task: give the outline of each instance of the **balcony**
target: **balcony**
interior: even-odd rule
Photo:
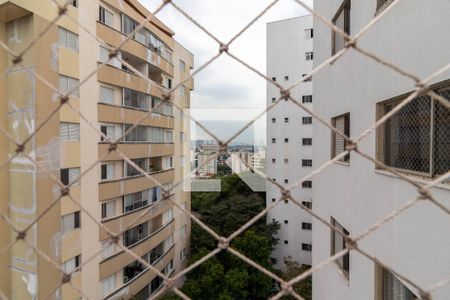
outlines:
[[[124,195],[129,194],[151,188],[158,185],[154,181],[150,179],[143,175],[137,175],[139,176],[128,177],[116,180],[105,182],[99,182],[99,201],[120,197]],[[163,184],[169,183],[174,181],[174,169],[170,169],[149,174],[160,183]]]
[[[103,225],[107,228],[113,232],[120,232],[124,230],[124,226],[130,224],[138,219],[138,223],[142,223],[156,217],[166,211],[174,205],[169,201],[162,200],[158,200],[158,201],[142,207],[140,208],[102,221]],[[104,229],[100,229],[100,239],[103,240],[109,237]],[[142,217],[143,212],[148,210],[143,216]],[[173,194],[169,197],[173,198]],[[149,210],[150,206],[152,208]]]
[[[97,71],[98,81],[107,83],[112,85],[122,87],[126,87],[138,91],[142,93],[148,93],[158,98],[162,99],[162,95],[165,88],[158,83],[154,82],[149,83],[150,79],[146,80],[140,77],[140,76],[129,71],[126,71],[110,65],[105,65]],[[150,89],[148,88],[150,84]]]
[[[140,142],[120,142],[117,146],[118,150],[130,159],[133,159],[145,157],[172,156],[174,155],[174,143],[162,143]],[[116,152],[110,152],[102,161],[115,160],[123,160],[123,157]],[[108,153],[109,143],[99,143],[99,157],[101,157],[106,153]]]
[[[102,103],[98,103],[98,118],[99,122],[112,123],[134,124],[134,123],[142,118],[147,112],[142,110],[125,107],[116,106],[108,104]],[[156,114],[153,113],[140,123],[141,125],[157,127],[161,127],[173,129],[174,125],[173,117]]]
[[[127,52],[137,57],[146,58],[148,63],[159,68],[163,72],[173,77],[174,73],[174,68],[172,64],[160,55],[144,45],[133,39],[129,39],[123,46],[122,49]],[[124,34],[114,29],[107,26],[100,22],[97,22],[97,35],[104,41],[108,44],[113,46],[118,47],[126,37]]]
[[[174,220],[175,219],[155,230],[146,237],[135,244],[130,246],[129,249],[133,251],[137,256],[141,257],[162,242],[169,236],[174,232],[175,225]],[[123,250],[107,258],[100,263],[100,278],[104,279],[118,271],[122,269],[129,264],[137,259],[128,253]]]
[[[128,298],[136,294],[149,284],[157,275],[153,270],[147,269],[137,276],[112,293],[103,299],[109,299],[115,295],[120,293],[121,297]],[[173,245],[169,252],[168,250],[162,258],[153,265],[156,269],[161,270],[170,262],[170,260],[174,258],[175,252],[175,248]]]

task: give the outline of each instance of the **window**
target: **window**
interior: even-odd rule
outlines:
[[[114,89],[103,86],[100,86],[100,102],[104,103],[113,104],[114,104]]]
[[[139,24],[125,14],[122,14],[122,32],[126,35],[128,36],[129,35],[133,32],[138,25]]]
[[[289,80],[289,76],[284,76],[284,80],[287,81]]]
[[[309,209],[312,209],[312,202],[306,201],[302,201],[302,205],[303,205]]]
[[[303,222],[302,223],[302,229],[305,230],[312,230],[312,225],[311,223]]]
[[[277,200],[274,198],[271,199],[273,203],[274,202]]]
[[[79,80],[78,79],[66,76],[60,74],[59,77],[59,84],[58,88],[61,93],[68,94],[70,90],[70,96],[74,96],[79,97],[79,88],[73,89],[79,84]]]
[[[284,224],[288,224],[288,220],[284,220]]]
[[[312,181],[305,181],[303,182],[302,183],[302,188],[312,188]]]
[[[288,198],[287,200],[286,198],[284,201],[285,204],[288,204],[289,202]]]
[[[310,159],[302,159],[302,167],[312,167],[312,160]]]
[[[115,252],[115,244],[113,243],[109,243],[109,241],[103,241],[102,244],[102,249],[101,258],[104,259],[114,254]]]
[[[180,143],[184,143],[185,141],[185,133],[184,132],[180,132]]]
[[[125,106],[139,109],[144,110],[148,110],[151,103],[151,96],[143,93],[125,88],[123,90],[123,106]]]
[[[131,280],[144,271],[146,268],[140,261],[136,260],[123,268],[123,282],[124,284]],[[142,258],[144,260],[148,260],[148,259],[145,254]]]
[[[272,139],[272,143],[276,143],[276,138],[272,138],[271,141]]]
[[[185,96],[185,87],[184,86],[180,86],[179,89],[179,95],[181,96]]]
[[[288,138],[284,138],[284,142],[287,143],[289,142],[289,139]]]
[[[287,158],[285,158],[284,161],[285,164],[288,164],[289,163],[289,159]]]
[[[344,0],[342,4],[338,10],[335,16],[332,20],[332,22],[335,26],[339,28],[347,34],[350,35],[350,20],[351,0]],[[347,39],[339,33],[332,31],[332,56],[344,48],[346,43]]]
[[[302,141],[302,145],[305,146],[311,146],[312,144],[312,138],[303,138]]]
[[[173,209],[171,209],[173,208],[169,209],[163,213],[162,220],[163,220],[163,224],[168,224],[169,222],[173,220]]]
[[[78,180],[80,176],[80,168],[69,168],[65,169],[61,169],[60,172],[60,176],[61,182],[65,185],[76,185],[80,184],[80,180]],[[76,182],[74,181],[77,180]]]
[[[169,130],[166,130],[165,133],[165,142],[171,142],[169,143],[173,142],[173,131]]]
[[[285,117],[284,120],[285,123],[288,123],[289,122],[289,118],[287,117]]]
[[[65,273],[71,273],[74,271],[80,266],[81,262],[81,255],[78,255],[70,259],[63,263],[63,268]]]
[[[105,296],[109,294],[113,291],[115,290],[115,284],[116,280],[115,278],[115,274],[112,274],[111,276],[103,280],[102,281],[102,290],[103,296]]]
[[[123,235],[123,242],[126,247],[127,245],[127,247],[136,243],[148,236],[148,223],[144,223],[126,231]]]
[[[288,240],[284,240],[284,244],[288,244]]]
[[[393,0],[377,0],[377,5],[376,9],[378,13],[380,11],[382,10],[393,2]]]
[[[272,77],[272,81],[276,82],[276,77]]]
[[[312,124],[312,117],[308,117],[310,116],[306,117],[302,117],[302,124]]]
[[[274,97],[272,97],[272,102],[273,104],[276,100],[276,98]]]
[[[114,18],[113,17],[113,13],[104,8],[100,6],[99,9],[99,21],[104,24],[110,27],[113,27],[113,22]]]
[[[186,70],[186,65],[184,61],[180,60],[179,63],[180,73],[185,74]]]
[[[312,103],[312,95],[303,95],[302,98],[302,103]]]
[[[312,246],[311,244],[303,243],[302,244],[302,250],[304,251],[311,252],[312,250]]]
[[[62,216],[61,220],[61,224],[62,232],[63,234],[80,227],[80,211],[78,211]]]
[[[135,165],[141,169],[141,170],[138,169],[133,166],[127,162],[125,160],[125,173],[126,177],[128,177],[142,175],[142,171],[147,172],[148,172],[149,168],[148,169],[149,164],[149,160],[146,158],[141,158],[137,159],[133,159],[131,160]]]
[[[345,238],[339,233],[332,229],[331,230],[331,256],[342,250],[346,248]],[[342,270],[348,277],[350,265],[350,260],[349,253],[346,254],[335,260],[336,263]],[[335,219],[331,217],[331,225],[332,225],[341,232],[345,234],[345,235],[349,235],[349,232],[339,223]]]
[[[313,38],[313,28],[309,28],[311,29],[305,29],[305,39],[309,39]]]
[[[272,123],[276,123],[276,118],[272,118]]]
[[[450,120],[450,110],[425,94],[414,99],[402,108],[382,125],[377,133],[377,142],[379,159],[388,166],[408,172],[423,175],[429,177],[433,177],[444,174],[450,170],[450,132],[449,128]],[[399,101],[388,101],[380,104],[378,108],[379,118],[388,113],[400,103]],[[436,93],[450,101],[450,85],[440,89],[435,89]]]
[[[378,265],[376,266],[377,274],[377,279],[378,283],[377,286],[379,290],[378,293],[380,296],[376,299],[383,300],[410,300],[419,299],[394,275],[394,274]]]
[[[102,203],[102,219],[114,217],[115,215],[116,201],[114,200],[112,201],[110,201]]]
[[[349,113],[336,117],[332,119],[332,126],[336,128],[336,130],[342,133],[348,137],[350,134],[350,117]],[[332,158],[340,154],[346,150],[346,142],[343,136],[339,135],[332,131]],[[350,158],[350,153],[341,158],[340,161],[345,162],[349,162]]]
[[[310,76],[307,78],[304,77],[308,76],[308,74],[302,74],[302,78],[305,78],[303,81],[306,82],[308,82],[312,81],[312,76]]]
[[[182,237],[186,235],[187,233],[187,227],[188,226],[184,225],[180,228],[180,234]]]
[[[272,158],[272,163],[276,163],[276,159],[274,158]]]
[[[128,212],[139,209],[140,208],[144,206],[148,205],[148,190],[144,191],[142,191],[130,194],[124,196],[123,209],[123,213]]]
[[[59,126],[60,134],[60,139],[63,141],[79,141],[80,139],[80,124],[78,123],[71,123],[61,122]]]
[[[100,124],[100,129],[103,134],[110,139],[113,140],[115,139],[115,127],[114,125],[110,125],[102,124],[101,126]],[[106,140],[105,139],[102,135],[101,140],[102,141]]]
[[[183,261],[186,257],[186,248],[183,248],[180,252],[180,261]]]
[[[306,201],[302,201],[302,205],[303,205],[309,209],[312,209],[312,202]]]
[[[58,27],[58,42],[59,46],[78,52],[79,48],[79,36],[76,34],[64,28],[60,27]]]
[[[306,61],[314,60],[313,59],[313,52],[306,52],[305,55]]]
[[[287,184],[289,183],[289,180],[288,179],[284,179],[284,183]]]
[[[78,6],[78,0],[72,0],[71,4],[72,6],[77,8]]]
[[[102,164],[101,167],[101,180],[113,180],[115,177],[115,165],[114,163],[111,163],[107,164]]]

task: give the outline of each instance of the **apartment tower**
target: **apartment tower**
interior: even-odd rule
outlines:
[[[108,243],[109,235],[96,222],[118,235],[118,241],[168,276],[184,268],[189,244],[190,220],[168,198],[190,210],[190,194],[180,185],[172,189],[173,184],[183,179],[189,168],[189,136],[189,124],[182,111],[189,108],[193,80],[187,81],[170,96],[175,105],[163,101],[163,94],[188,77],[193,64],[193,55],[174,40],[174,32],[160,21],[136,0],[71,0],[66,13],[49,27],[59,11],[53,1],[15,0],[0,0],[0,40],[18,54],[44,30],[48,29],[25,54],[20,65],[13,66],[11,55],[0,47],[0,125],[12,138],[23,141],[60,105],[59,96],[48,85],[54,86],[64,93],[71,92],[69,103],[90,121],[90,125],[65,104],[26,144],[23,153],[35,160],[47,171],[37,167],[21,154],[0,170],[0,210],[21,230],[48,209],[44,216],[28,230],[25,239],[32,247],[20,240],[0,255],[0,291],[6,297],[14,299],[58,298],[77,299],[82,295],[67,283],[58,288],[63,274],[45,258],[31,249],[38,248],[68,273],[74,272],[70,280],[93,299],[146,299],[162,286],[162,279],[116,245]],[[0,165],[15,154],[17,146],[0,133]],[[17,235],[2,218],[0,222],[0,249],[15,241]],[[150,15],[149,22],[122,46],[116,57],[109,61],[108,47],[117,47]],[[131,133],[117,143],[117,151],[109,151],[108,139],[115,140],[150,111],[154,109]],[[159,186],[128,163],[125,156],[172,192],[166,195]],[[69,193],[60,199],[60,188],[50,176],[59,177],[64,184],[72,184]],[[74,89],[81,80],[85,80],[78,89]],[[88,211],[89,215],[82,211],[79,204]],[[76,180],[84,172],[80,182]]]
[[[313,162],[312,157],[313,132],[312,127],[312,117],[306,112],[290,101],[281,100],[274,108],[267,112],[267,135],[266,168],[267,176],[286,187],[296,182],[312,171]],[[313,54],[313,19],[310,15],[290,19],[267,23],[267,76],[282,86],[288,87],[298,81],[312,70]],[[285,258],[307,265],[311,265],[312,237],[312,221],[311,216],[298,206],[292,202],[284,200],[268,212],[268,222],[274,220],[280,223],[281,227],[278,234],[279,242],[272,255],[278,267],[283,267]],[[309,80],[301,83],[291,91],[291,95],[312,110],[313,92],[313,82]],[[291,192],[292,196],[309,208],[312,206],[312,180],[308,180]],[[266,186],[267,206],[271,204],[281,197],[279,188],[268,182]],[[267,106],[272,105],[278,98],[281,91],[268,81],[267,86]]]
[[[432,299],[450,299],[450,285],[443,280],[448,280],[450,261],[450,219],[448,213],[425,199],[420,201],[357,242],[358,247],[367,252],[373,260],[354,251],[315,271],[313,277],[313,299],[363,299],[386,300],[428,299],[402,277],[425,289],[439,282],[444,284],[431,292]],[[378,15],[386,13],[363,34],[357,43],[359,47],[421,79],[425,79],[448,64],[450,40],[441,38],[448,35],[450,28],[450,3],[444,0],[432,1],[344,0],[315,0],[313,9],[353,37]],[[327,65],[314,76],[314,111],[338,129],[354,139],[393,109],[417,88],[414,81],[351,49],[339,59]],[[351,237],[356,237],[419,195],[416,187],[387,171],[379,169],[370,161],[353,152],[319,173],[314,179],[314,212]],[[427,95],[419,95],[393,115],[389,120],[358,143],[359,150],[393,168],[419,185],[426,185],[450,170],[450,110]],[[343,237],[315,219],[313,223],[314,266],[346,247]],[[314,161],[317,168],[344,151],[345,141],[324,126],[314,126]],[[319,20],[315,18],[315,67],[319,65],[344,48],[345,41]],[[429,82],[433,91],[450,101],[450,73],[447,69]],[[448,181],[436,184],[430,191],[436,200],[448,209],[450,205],[450,186]],[[426,24],[417,20],[429,20]]]

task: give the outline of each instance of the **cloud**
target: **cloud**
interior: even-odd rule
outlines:
[[[221,108],[225,107],[242,108],[255,108],[260,111],[266,107],[266,81],[227,56],[223,56],[195,76],[195,89],[191,96],[191,104],[192,110],[199,108]],[[273,1],[270,0],[174,0],[175,4],[184,10],[209,31],[223,42],[227,42],[242,29],[266,7]],[[307,14],[306,10],[292,0],[282,0],[277,3],[264,15],[245,32],[231,44],[229,51],[264,74],[266,70],[266,23]],[[195,67],[198,68],[218,52],[219,45],[210,37],[169,4],[156,16],[175,32],[175,39],[194,54]],[[152,12],[161,4],[162,0],[138,0]],[[243,110],[242,114],[247,114],[247,118],[254,117],[252,110]],[[201,110],[196,114],[196,118],[202,118]],[[203,118],[208,119],[206,113]],[[312,0],[307,1],[312,5]]]

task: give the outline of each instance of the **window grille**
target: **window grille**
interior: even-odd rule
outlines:
[[[302,188],[312,188],[312,181],[304,181],[302,184]]]
[[[310,159],[303,159],[302,162],[302,167],[312,167],[312,160]]]
[[[305,95],[303,96],[302,97],[302,103],[312,103],[312,95]]]
[[[311,252],[312,250],[312,246],[311,244],[303,243],[302,244],[302,250],[304,251]]]
[[[306,52],[305,55],[306,61],[314,60],[313,59],[313,52]]]
[[[303,222],[302,223],[302,229],[305,230],[312,230],[312,225],[311,223]]]
[[[311,146],[312,144],[312,138],[303,138],[302,141],[302,145],[305,146]]]
[[[307,124],[312,124],[312,117],[302,117],[302,124],[306,125]]]
[[[377,135],[379,150],[379,159],[387,165],[410,173],[432,177],[444,174],[450,170],[450,111],[443,105],[427,95],[422,95],[417,97],[403,107],[380,127]],[[379,104],[380,117],[388,113],[400,103],[400,100],[392,100]],[[441,96],[450,101],[450,84],[443,88],[434,90]]]

